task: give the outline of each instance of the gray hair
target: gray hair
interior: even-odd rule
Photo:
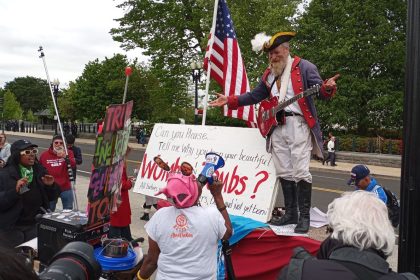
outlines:
[[[290,45],[289,42],[285,42],[280,45],[286,48],[289,49],[290,49]]]
[[[379,199],[376,195],[370,192],[359,190],[361,191],[346,192],[340,197],[335,199],[328,207],[328,218],[330,226],[333,230],[331,237],[341,241],[346,245],[353,246],[361,250],[372,248],[381,251],[387,256],[391,255],[395,244],[395,237],[394,230],[388,217],[388,211],[384,202]]]

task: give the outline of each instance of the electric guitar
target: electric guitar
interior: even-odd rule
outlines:
[[[258,127],[262,136],[265,137],[269,136],[272,132],[274,128],[278,125],[278,121],[276,118],[277,113],[281,111],[286,107],[298,100],[302,98],[317,94],[319,93],[320,89],[320,85],[314,85],[314,86],[296,95],[291,98],[280,103],[278,103],[278,97],[272,97],[268,99],[261,101],[258,111],[257,120]]]

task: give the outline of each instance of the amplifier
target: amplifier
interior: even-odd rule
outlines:
[[[44,214],[40,219],[37,226],[38,232],[38,257],[40,262],[45,265],[48,264],[52,257],[58,252],[67,244],[73,241],[84,241],[94,246],[100,243],[101,237],[109,232],[109,223],[104,223],[88,229],[88,217],[86,213],[78,211],[68,210],[60,210],[55,212]]]

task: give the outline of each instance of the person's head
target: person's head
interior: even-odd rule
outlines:
[[[199,198],[201,194],[201,187],[198,183],[194,175],[187,176],[180,173],[176,173],[172,172],[168,174],[168,179],[166,187],[160,190],[156,195],[163,194],[167,197],[170,202],[177,208],[188,208],[196,205]]]
[[[35,272],[32,268],[29,262],[22,256],[18,255],[13,251],[9,249],[3,247],[1,248],[0,261],[1,265],[0,266],[0,279],[14,279],[18,280],[22,279],[29,280],[34,280],[39,279]]]
[[[70,147],[74,145],[75,141],[75,139],[74,135],[70,134],[67,134],[66,137],[66,141],[68,146],[70,146]]]
[[[184,175],[189,176],[193,174],[193,167],[187,162],[182,162],[180,168],[181,173]]]
[[[22,165],[26,167],[30,167],[34,165],[36,160],[36,156],[38,153],[37,145],[33,144],[29,141],[25,140],[21,139],[23,140],[18,140],[14,142],[11,146],[11,155],[8,160],[8,164],[15,165],[21,164]]]
[[[169,168],[168,164],[161,159],[160,155],[159,155],[155,157],[154,158],[154,162],[162,169],[166,171],[170,171],[170,166]]]
[[[54,135],[52,139],[52,144],[51,144],[54,151],[56,152],[60,151],[64,149],[64,143],[63,139],[61,135]]]
[[[346,192],[341,196],[329,204],[327,213],[328,217],[329,225],[332,229],[331,238],[341,241],[346,245],[355,247],[361,250],[370,249],[375,249],[381,251],[387,256],[391,255],[394,248],[395,240],[394,230],[388,217],[388,211],[386,205],[374,194],[370,192],[360,191]]]
[[[5,134],[4,133],[0,133],[0,145],[1,145],[5,144],[7,139]]]
[[[283,71],[287,64],[288,58],[290,53],[289,48],[289,41],[295,36],[295,32],[279,32],[272,36],[271,39],[264,44],[263,49],[264,51],[268,52],[271,71],[274,76],[280,76],[283,72]]]
[[[351,177],[348,182],[348,185],[353,185],[359,188],[360,189],[364,190],[367,188],[371,181],[370,175],[370,171],[366,165],[357,165],[352,168],[351,173]]]

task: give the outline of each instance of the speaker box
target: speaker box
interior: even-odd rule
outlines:
[[[78,211],[65,210],[44,214],[37,225],[38,233],[38,258],[41,264],[47,265],[54,255],[62,249],[67,244],[73,241],[84,241],[94,246],[100,243],[101,237],[109,232],[109,223],[104,223],[93,228],[88,228],[88,218],[86,213]]]

